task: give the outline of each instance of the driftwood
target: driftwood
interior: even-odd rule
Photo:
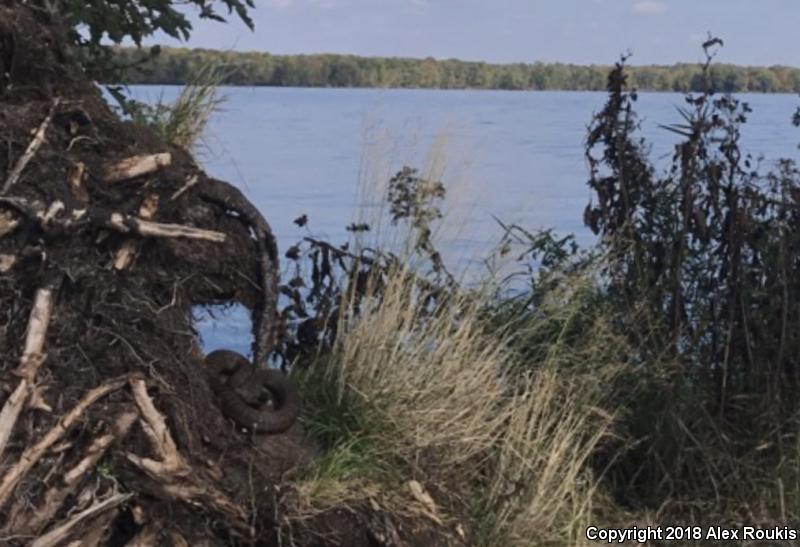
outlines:
[[[26,150],[17,162],[7,178],[2,189],[3,194],[7,193],[12,186],[18,181],[23,171],[44,141],[47,129],[51,122],[55,112],[61,102],[61,98],[56,98],[47,115],[38,128]]]
[[[54,292],[52,288],[41,288],[36,293],[28,324],[28,330],[22,356],[15,374],[21,378],[17,387],[6,401],[0,413],[0,461],[12,431],[31,391],[37,373],[45,358],[44,349],[46,336],[53,307],[53,300]]]
[[[132,179],[155,172],[170,165],[172,159],[170,153],[166,152],[149,155],[140,155],[126,158],[107,168],[103,178],[105,182],[110,183],[119,182]]]

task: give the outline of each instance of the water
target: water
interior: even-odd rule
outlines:
[[[271,223],[282,251],[306,233],[291,222],[303,213],[309,216],[311,233],[338,243],[348,239],[344,227],[361,211],[376,208],[380,195],[365,196],[364,188],[376,188],[403,165],[416,166],[448,185],[448,222],[439,235],[439,245],[452,269],[476,263],[497,241],[502,233],[493,217],[532,228],[552,227],[559,233],[574,233],[582,244],[590,244],[594,238],[582,224],[582,211],[591,198],[582,147],[593,114],[602,108],[607,95],[599,92],[533,92],[266,88],[223,88],[227,100],[222,111],[214,115],[201,161],[210,174],[239,186]],[[743,146],[768,162],[781,157],[797,157],[800,132],[791,125],[791,116],[800,102],[794,95],[741,95],[754,109],[743,131]],[[643,121],[642,135],[649,140],[660,165],[666,166],[677,136],[658,126],[681,121],[674,107],[684,105],[681,94],[641,93],[637,109]],[[180,89],[174,87],[135,86],[133,95],[141,100],[173,99]],[[220,341],[230,338],[231,333],[205,336]]]

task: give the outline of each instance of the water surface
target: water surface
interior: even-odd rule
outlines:
[[[293,225],[292,220],[304,213],[310,217],[309,231],[337,243],[348,238],[344,227],[357,216],[357,211],[376,207],[380,192],[365,193],[364,188],[376,188],[405,164],[442,179],[448,188],[448,228],[443,229],[438,241],[448,263],[455,269],[475,263],[490,250],[502,233],[493,217],[532,228],[551,227],[561,233],[575,233],[581,243],[590,244],[594,238],[582,224],[582,211],[591,198],[583,149],[587,126],[607,97],[601,92],[537,92],[276,88],[222,88],[227,101],[212,121],[201,161],[210,174],[238,185],[269,219],[282,251],[308,232]],[[791,123],[791,116],[800,102],[794,95],[741,95],[754,109],[743,131],[743,146],[769,163],[781,157],[796,157],[800,133]],[[667,166],[677,136],[658,126],[680,122],[675,107],[684,105],[682,94],[641,93],[638,103],[643,135],[651,144],[660,166]],[[151,100],[175,98],[179,87],[134,86],[131,90],[138,99]],[[221,334],[205,338],[226,338]]]

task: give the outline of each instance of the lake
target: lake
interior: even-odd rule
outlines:
[[[282,252],[308,231],[335,243],[347,240],[346,225],[361,215],[371,222],[381,202],[381,185],[404,165],[418,167],[423,174],[443,180],[448,189],[445,225],[438,235],[439,246],[452,270],[474,264],[492,248],[502,233],[494,217],[532,229],[550,227],[561,233],[574,233],[582,244],[590,244],[594,238],[582,223],[582,211],[591,198],[583,147],[587,126],[607,97],[602,92],[541,92],[276,88],[221,88],[228,100],[212,120],[199,160],[210,174],[235,184],[261,209],[275,232]],[[743,131],[743,147],[770,162],[782,157],[797,157],[800,130],[791,125],[791,116],[800,102],[795,95],[742,95],[754,109]],[[651,144],[661,167],[667,165],[677,136],[658,126],[681,121],[674,107],[684,105],[682,94],[641,92],[637,105],[642,122],[642,134]],[[171,100],[180,91],[177,87],[133,86],[133,95],[142,101]],[[291,220],[306,213],[310,220],[308,229],[299,229]],[[232,334],[206,334],[207,345],[213,346]]]

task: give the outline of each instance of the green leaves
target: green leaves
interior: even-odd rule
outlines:
[[[195,9],[199,18],[225,22],[227,16],[234,14],[252,30],[255,24],[249,15],[249,10],[254,8],[254,0],[64,0],[66,16],[72,31],[70,35],[72,42],[81,49],[79,58],[90,76],[116,80],[121,67],[113,61],[108,43],[120,44],[129,39],[140,47],[144,39],[161,32],[173,38],[185,41],[189,39],[192,29],[189,14]]]

